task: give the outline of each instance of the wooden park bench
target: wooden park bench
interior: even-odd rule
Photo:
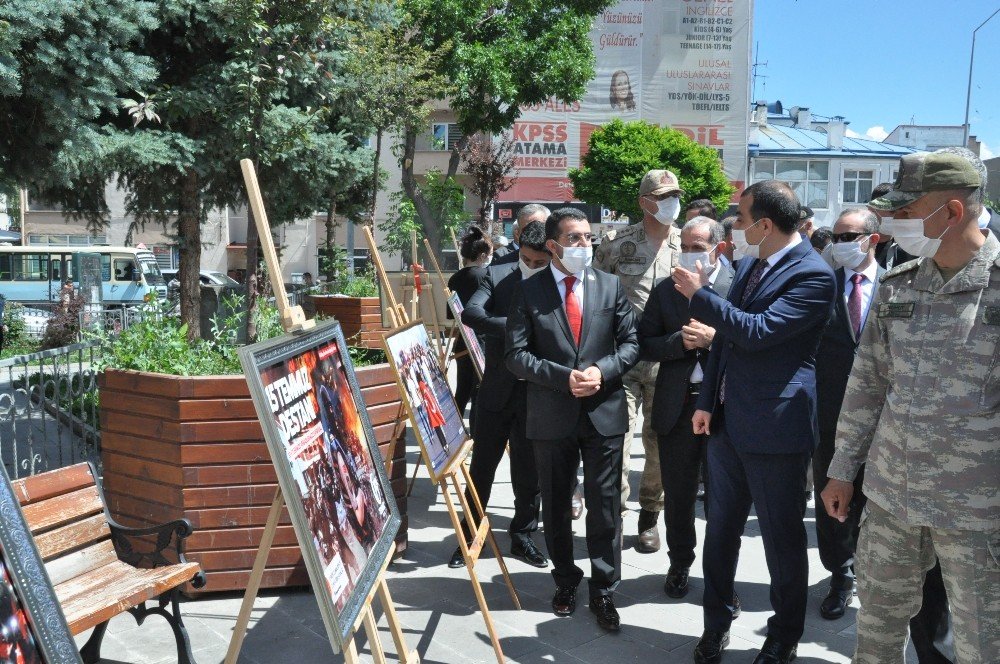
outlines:
[[[128,528],[116,523],[109,513],[93,466],[87,462],[29,477],[12,483],[72,634],[76,635],[94,627],[94,632],[81,650],[82,661],[89,663],[99,661],[101,643],[111,617],[129,611],[140,626],[148,615],[162,615],[173,629],[180,664],[188,664],[193,661],[189,639],[179,609],[179,587],[189,581],[197,588],[205,584],[204,576],[197,563],[187,562],[183,552],[183,541],[193,530],[190,521],[182,519],[149,528]],[[155,606],[146,607],[147,600],[155,600]]]

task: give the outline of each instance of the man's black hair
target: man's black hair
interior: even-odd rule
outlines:
[[[546,238],[545,225],[537,220],[526,225],[522,230],[519,239],[519,245],[525,247],[548,254],[551,252],[545,247]]]
[[[708,199],[696,199],[687,204],[684,211],[686,213],[692,210],[697,210],[699,216],[703,216],[708,217],[714,220],[718,219],[717,209],[714,203]]]
[[[744,190],[740,197],[753,196],[750,210],[751,216],[754,222],[766,217],[770,219],[777,227],[781,231],[787,234],[795,233],[800,221],[800,203],[795,193],[786,183],[776,180],[764,180],[753,184]]]
[[[545,225],[545,233],[546,239],[557,240],[561,233],[560,226],[561,222],[566,219],[585,221],[589,223],[589,220],[584,212],[574,207],[563,207],[553,211],[547,219]]]

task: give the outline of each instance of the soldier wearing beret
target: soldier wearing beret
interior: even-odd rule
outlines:
[[[903,663],[908,620],[920,610],[922,579],[938,557],[951,607],[956,659],[959,664],[1000,661],[1000,444],[1000,239],[976,224],[982,208],[981,177],[973,165],[961,156],[941,151],[904,156],[894,190],[868,204],[891,214],[882,224],[904,251],[918,257],[885,273],[872,306],[848,384],[836,435],[836,450],[822,497],[829,515],[844,521],[854,492],[852,481],[865,463],[864,492],[869,500],[862,515],[856,557],[859,596],[862,606],[857,620],[858,642],[854,661],[864,664]]]
[[[669,276],[680,252],[680,230],[674,223],[680,212],[680,197],[683,193],[674,174],[666,170],[650,170],[640,182],[638,202],[644,214],[641,222],[607,234],[594,255],[594,267],[618,276],[633,307],[637,320],[641,319],[646,303],[655,284]],[[637,427],[639,408],[643,414],[642,439],[645,457],[639,494],[640,508],[637,551],[648,553],[658,551],[661,545],[657,522],[663,507],[663,491],[660,476],[657,435],[653,430],[651,413],[658,366],[658,362],[640,361],[624,378],[629,414],[629,432],[625,439],[623,458],[622,508],[629,494],[630,446]]]

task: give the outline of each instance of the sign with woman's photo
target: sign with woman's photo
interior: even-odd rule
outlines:
[[[432,479],[436,483],[441,473],[461,450],[468,437],[462,417],[458,410],[453,394],[432,347],[426,329],[421,321],[417,321],[384,334],[384,344],[391,365],[395,371],[414,431],[420,445]]]
[[[32,536],[5,471],[0,469],[0,662],[18,664],[80,663],[79,654]]]
[[[309,575],[331,641],[338,650],[346,641],[385,560],[401,522],[382,459],[354,373],[340,325],[334,321],[303,334],[285,336],[241,349],[240,357]]]

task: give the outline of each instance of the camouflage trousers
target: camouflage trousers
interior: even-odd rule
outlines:
[[[652,428],[652,407],[659,362],[640,361],[635,367],[625,374],[623,381],[626,393],[629,419],[629,431],[625,438],[623,452],[622,477],[622,510],[631,490],[629,480],[632,441],[637,431],[638,415],[640,407],[643,415],[642,438],[645,460],[640,483],[639,500],[641,508],[653,512],[662,512],[664,494],[661,482],[657,433]]]
[[[936,556],[940,561],[952,617],[957,664],[992,663],[1000,661],[1000,531],[984,532],[909,526],[869,500],[862,520],[855,561],[861,606],[857,620],[858,642],[853,662],[864,664],[903,664],[908,622],[921,609],[923,577],[934,566]]]

